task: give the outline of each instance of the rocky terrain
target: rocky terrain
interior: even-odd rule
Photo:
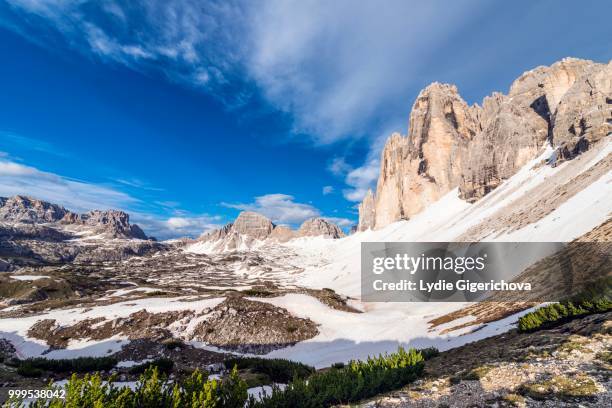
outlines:
[[[282,243],[301,237],[322,237],[336,239],[343,237],[344,233],[338,226],[323,218],[312,218],[307,220],[295,231],[286,226],[272,224],[271,220],[260,214],[253,212],[246,211],[240,213],[236,220],[220,229],[212,231],[203,235],[193,242],[192,249],[196,251],[207,253],[250,249],[271,241]]]
[[[554,280],[553,266],[571,259],[572,281],[581,282],[612,275],[609,258],[612,227],[611,65],[569,59],[527,72],[514,82],[507,96],[496,92],[480,105],[468,106],[453,85],[434,83],[419,93],[410,115],[409,138],[394,133],[383,150],[377,192],[369,192],[359,206],[359,231],[349,236],[326,218],[307,219],[297,230],[278,224],[256,212],[242,212],[232,223],[194,239],[157,242],[131,222],[127,213],[113,210],[77,214],[55,204],[23,196],[0,198],[0,352],[12,359],[42,356],[53,359],[86,356],[113,356],[125,364],[162,357],[173,358],[184,371],[222,360],[229,354],[255,354],[270,358],[289,358],[320,368],[395,350],[398,346],[437,347],[444,352],[427,364],[428,377],[415,385],[370,403],[374,406],[553,406],[577,404],[596,406],[609,405],[609,314],[580,319],[553,330],[521,335],[514,330],[517,317],[539,303],[537,297],[514,303],[503,297],[484,303],[370,303],[360,301],[361,243],[380,241],[567,241],[572,258],[541,258],[516,277],[551,283],[546,290],[562,292],[564,282]],[[0,380],[18,386],[26,381],[0,361]],[[131,380],[126,369],[116,369]]]
[[[363,407],[448,407],[459,408],[492,406],[503,407],[601,407],[612,405],[612,383],[610,377],[612,366],[612,314],[596,315],[573,321],[554,329],[525,334],[515,330],[442,353],[426,363],[426,377],[403,389],[364,403]]]
[[[138,226],[129,222],[129,215],[123,211],[111,210],[104,211],[94,210],[84,214],[73,213],[58,205],[33,198],[21,196],[0,199],[0,249],[1,269],[9,269],[11,263],[15,269],[19,266],[72,263],[83,264],[126,259],[131,256],[147,254],[164,249],[164,245],[148,238]]]
[[[64,227],[76,227],[79,232],[83,231],[79,226],[91,227],[90,232],[100,234],[105,238],[131,238],[144,240],[148,239],[140,227],[129,222],[129,215],[123,211],[111,210],[104,211],[95,210],[82,214],[73,213],[58,205],[28,197],[18,195],[10,198],[0,197],[0,222],[20,225],[25,224],[49,224],[49,228],[54,228],[60,230]]]
[[[379,179],[375,193],[369,192],[359,207],[359,230],[383,227],[393,222],[412,217],[456,187],[461,198],[469,202],[475,202],[493,190],[541,153],[544,145],[550,145],[555,153],[548,158],[548,165],[554,166],[572,159],[612,133],[612,63],[601,64],[590,61],[567,58],[548,67],[540,67],[525,73],[512,84],[508,95],[496,93],[484,99],[482,105],[468,106],[453,85],[434,83],[423,90],[418,96],[411,111],[408,138],[396,133],[391,136],[383,149]]]

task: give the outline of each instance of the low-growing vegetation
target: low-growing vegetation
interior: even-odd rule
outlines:
[[[93,374],[87,374],[82,378],[78,378],[76,374],[72,375],[66,386],[65,398],[40,399],[29,406],[39,408],[47,407],[52,408],[72,407],[87,408],[109,407],[116,408],[158,407],[179,408],[206,407],[243,408],[248,399],[247,386],[238,376],[237,370],[233,370],[226,380],[221,381],[215,380],[208,380],[206,375],[200,371],[196,371],[179,385],[171,382],[155,368],[148,368],[141,376],[137,386],[133,389],[126,387],[117,387],[114,383],[115,378],[111,377],[108,381],[103,381],[99,373]],[[18,399],[11,399],[4,405],[13,408],[21,407],[23,403]]]
[[[132,366],[129,370],[129,374],[142,374],[147,370],[152,368],[156,368],[159,373],[168,374],[171,372],[174,365],[173,361],[167,358],[159,358],[149,362],[147,362],[137,365]]]
[[[303,407],[322,407],[355,402],[401,387],[414,380],[421,375],[424,367],[424,359],[420,352],[413,349],[407,351],[400,347],[396,353],[369,358],[365,361],[352,361],[345,367],[317,373],[311,376],[306,380],[299,379],[293,380],[284,390],[274,386],[272,393],[263,397],[260,401],[250,401],[249,406],[258,408]]]
[[[72,359],[48,359],[39,357],[37,358],[31,358],[23,360],[13,360],[10,364],[16,367],[18,374],[27,377],[38,377],[45,372],[60,373],[82,373],[100,371],[106,371],[112,369],[118,362],[116,358],[110,357],[83,357]]]
[[[578,373],[571,376],[558,375],[544,381],[523,385],[520,390],[522,394],[538,400],[550,399],[552,397],[559,398],[565,400],[569,400],[577,398],[587,398],[592,397],[599,392],[597,385],[593,379],[584,373]]]
[[[238,357],[229,359],[224,362],[226,368],[230,369],[235,366],[240,370],[248,369],[255,373],[264,374],[269,377],[272,382],[281,383],[287,383],[295,379],[303,379],[308,377],[315,372],[315,368],[301,363],[283,359],[268,359],[252,357]]]
[[[99,373],[87,374],[81,379],[74,373],[66,386],[65,398],[39,399],[31,406],[39,408],[81,407],[85,408],[104,407],[123,407],[127,408],[146,407],[190,408],[195,407],[222,408],[325,407],[342,403],[350,403],[401,387],[414,380],[423,373],[424,363],[423,354],[413,349],[406,351],[401,348],[395,353],[382,355],[362,361],[352,361],[344,367],[312,374],[306,378],[295,377],[284,390],[274,386],[272,393],[263,397],[258,401],[247,394],[247,384],[238,374],[238,363],[250,368],[265,366],[257,359],[238,359],[230,374],[222,380],[208,379],[206,374],[197,370],[184,380],[171,382],[155,365],[147,367],[134,388],[124,387],[120,388],[115,385],[116,374],[104,381]],[[12,399],[7,404],[8,408],[21,406],[22,401]],[[305,366],[309,372],[311,367]]]
[[[606,312],[612,310],[612,300],[610,296],[612,292],[612,280],[608,279],[607,281],[597,283],[580,294],[568,300],[541,307],[519,318],[518,327],[521,332],[528,332],[553,327],[579,317],[587,315]]]

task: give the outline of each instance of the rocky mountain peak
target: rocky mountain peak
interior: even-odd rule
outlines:
[[[256,212],[246,211],[240,213],[236,220],[219,229],[204,234],[196,240],[196,244],[201,246],[207,252],[220,252],[250,248],[254,245],[264,242],[273,242],[282,243],[298,237],[315,236],[322,236],[330,238],[339,238],[344,236],[342,230],[336,225],[322,218],[313,218],[304,222],[297,231],[283,225],[275,225],[266,217]]]
[[[367,193],[362,202],[358,205],[359,217],[359,223],[357,227],[357,231],[364,231],[369,229],[373,229],[375,224],[375,199],[371,189],[368,189]]]
[[[12,197],[0,199],[0,221],[31,223],[38,223],[55,222],[60,220],[69,212],[64,207],[26,196],[17,195]]]
[[[295,238],[295,232],[290,227],[282,225],[277,225],[272,231],[268,238],[280,242],[286,242],[294,238]]]
[[[409,138],[394,132],[388,140],[381,155],[381,168],[373,207],[371,196],[361,205],[364,218],[360,220],[361,230],[377,226],[383,226],[400,219],[405,219],[419,212],[458,184],[460,180],[462,162],[469,142],[480,129],[478,119],[481,113],[481,108],[476,106],[470,107],[459,95],[456,87],[448,84],[433,83],[420,92],[413,105],[410,117]]]
[[[459,197],[470,202],[480,199],[540,153],[545,143],[550,143],[557,150],[552,160],[553,164],[572,158],[612,132],[612,63],[599,64],[586,60],[567,58],[548,67],[539,67],[525,73],[512,83],[508,96],[497,92],[483,100],[482,106],[468,106],[454,85],[433,83],[421,91],[413,104],[407,138],[396,132],[390,136],[381,154],[381,167],[375,194],[368,193],[359,207],[359,230],[383,227],[395,221],[409,218],[454,188],[459,187]]]
[[[301,237],[312,236],[321,236],[335,239],[339,238],[344,237],[343,231],[336,225],[322,218],[317,217],[305,221],[299,228],[296,234]]]
[[[268,237],[274,228],[274,224],[266,217],[258,213],[249,211],[244,211],[239,214],[233,224],[233,230],[237,233],[242,234],[257,239],[264,239]]]
[[[140,227],[130,224],[128,214],[122,211],[114,210],[101,211],[94,210],[84,214],[78,214],[67,210],[62,206],[26,196],[18,195],[0,200],[0,220],[9,223],[26,223],[30,224],[45,223],[55,223],[59,225],[80,225],[89,226],[112,237],[148,239]]]
[[[129,221],[129,215],[123,211],[115,210],[108,210],[104,211],[98,210],[93,210],[80,216],[80,219],[83,224],[93,226],[99,228],[115,237],[125,237],[141,239],[147,239],[147,238],[143,231],[136,224],[131,225]]]

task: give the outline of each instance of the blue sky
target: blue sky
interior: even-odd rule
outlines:
[[[612,57],[612,26],[609,22],[612,5],[609,1],[586,1],[578,7],[569,2],[545,1],[494,2],[490,1],[419,2],[399,1],[155,1],[9,0],[0,6],[0,195],[27,194],[54,201],[78,211],[112,207],[127,210],[146,232],[163,238],[197,234],[231,220],[243,209],[260,211],[280,224],[296,225],[311,216],[326,216],[346,227],[357,220],[355,204],[377,180],[380,149],[392,131],[406,132],[410,108],[419,90],[432,81],[456,83],[464,99],[473,104],[494,90],[506,92],[512,80],[526,70],[570,56],[608,62]]]

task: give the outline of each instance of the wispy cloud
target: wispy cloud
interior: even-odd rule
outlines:
[[[334,187],[330,185],[329,185],[322,187],[322,194],[324,195],[328,195],[333,193],[334,191]]]
[[[356,223],[354,222],[356,221],[345,218],[335,217],[322,217],[325,219],[330,222],[335,224],[342,228],[346,229],[351,227]]]
[[[65,38],[67,46],[107,62],[122,64],[139,71],[158,70],[171,80],[205,89],[225,100],[228,105],[245,104],[245,89],[254,84],[272,105],[293,116],[295,133],[306,134],[318,143],[330,143],[341,139],[367,136],[392,123],[398,125],[404,122],[406,97],[429,61],[427,56],[454,31],[481,2],[475,0],[416,2],[388,0],[382,8],[378,2],[270,0],[240,1],[154,0],[145,2],[8,0],[16,15],[25,15],[23,21],[38,22],[27,17],[35,16],[42,20],[37,29],[47,25]],[[226,87],[233,92],[219,92]],[[17,30],[24,34],[28,27]],[[8,24],[13,28],[19,23]]]
[[[269,100],[282,109],[291,112],[295,117],[298,130],[314,134],[319,143],[329,143],[342,138],[366,136],[391,123],[400,124],[404,122],[406,98],[427,63],[427,56],[469,17],[479,2],[473,1],[437,2],[413,2],[401,0],[390,0],[383,3],[363,1],[296,1],[275,0],[262,2],[250,15],[252,44],[248,67]]]
[[[131,220],[139,224],[145,231],[148,235],[153,236],[159,239],[170,239],[180,237],[189,237],[193,238],[222,226],[221,218],[218,216],[211,216],[207,214],[197,215],[192,215],[172,216],[168,218],[161,218],[150,214],[135,212],[131,212]]]
[[[121,208],[138,203],[137,199],[122,192],[103,186],[63,177],[53,173],[45,172],[30,166],[4,159],[0,159],[0,195],[7,196],[18,194],[29,195],[63,205],[73,210],[82,212],[101,207],[112,208]]]
[[[123,185],[130,187],[138,189],[153,191],[164,191],[164,189],[152,186],[150,183],[144,181],[137,178],[116,178],[112,180]]]
[[[138,209],[147,206],[142,201],[126,193],[110,187],[62,176],[54,173],[42,171],[36,168],[13,161],[5,155],[0,155],[0,196],[25,195],[59,204],[75,212],[86,212],[93,209],[118,209],[126,211],[130,214],[132,222],[138,223],[144,229],[147,234],[163,239],[185,236],[197,236],[203,232],[219,227],[221,220],[219,216],[213,216],[206,214],[192,214],[182,211],[175,206],[170,210],[170,217],[146,212]]]
[[[59,149],[48,142],[38,139],[21,135],[13,132],[0,130],[0,146],[4,146],[6,148],[10,148],[14,149],[16,147],[23,149],[45,153],[60,157],[69,157],[70,155],[65,151]]]

